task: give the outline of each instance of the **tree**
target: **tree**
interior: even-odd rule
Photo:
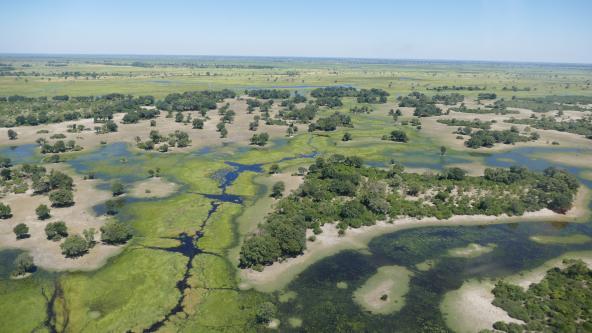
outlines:
[[[18,136],[17,132],[11,129],[9,129],[7,133],[9,140],[16,140],[17,138],[17,134]]]
[[[89,248],[92,248],[95,244],[95,237],[96,231],[94,228],[91,228],[83,230],[83,236],[87,243]]]
[[[65,189],[59,189],[55,191],[54,191],[50,194],[49,198],[52,204],[52,206],[57,207],[65,207],[70,206],[74,204],[73,195],[72,191]]]
[[[39,220],[44,220],[50,217],[50,210],[47,205],[43,204],[40,204],[36,209],[35,211]]]
[[[265,302],[258,306],[256,317],[256,318],[259,323],[269,323],[273,318],[276,314],[277,309],[276,308],[276,307],[273,303],[269,302]]]
[[[220,132],[220,137],[222,138],[226,138],[228,134],[228,131],[225,127],[221,129]]]
[[[47,236],[48,239],[56,241],[68,236],[67,228],[66,224],[62,221],[58,221],[56,222],[52,222],[47,224],[45,228],[45,232]]]
[[[284,182],[280,181],[278,182],[276,182],[272,187],[272,191],[271,196],[276,199],[282,197],[283,193],[284,189],[285,191],[285,186]]]
[[[6,219],[11,217],[12,215],[10,206],[2,203],[0,203],[0,219]]]
[[[100,228],[101,232],[101,240],[106,243],[111,244],[123,244],[132,237],[132,228],[127,224],[120,222],[110,221]]]
[[[19,223],[13,228],[13,232],[15,233],[17,239],[20,239],[27,238],[31,235],[28,234],[29,230],[28,226],[27,225],[23,223]]]
[[[269,173],[271,174],[275,174],[279,172],[279,165],[274,163],[270,167]]]
[[[269,140],[269,135],[266,133],[262,133],[260,134],[254,134],[250,140],[250,143],[253,145],[264,146],[266,145],[268,140]]]
[[[16,258],[13,263],[14,263],[15,268],[12,274],[15,276],[18,276],[33,272],[35,269],[34,260],[33,262],[33,257],[27,253],[20,253]]]
[[[89,248],[86,240],[81,236],[76,234],[74,235],[68,236],[65,240],[60,246],[62,250],[62,254],[69,258],[73,257],[77,257],[81,256],[87,252]]]
[[[345,132],[342,138],[342,141],[348,141],[352,140],[352,136],[351,133],[347,132]]]
[[[391,141],[400,142],[408,142],[409,139],[407,135],[404,131],[400,130],[393,130],[390,134],[389,138]]]
[[[440,152],[441,156],[444,156],[446,154],[447,148],[445,146],[441,146],[440,148]]]
[[[114,181],[116,182],[112,183],[111,189],[113,197],[114,196],[118,196],[123,194],[124,193],[125,193],[124,185],[119,181]]]
[[[192,121],[192,125],[193,129],[203,129],[204,123],[205,122],[201,119],[197,118]]]

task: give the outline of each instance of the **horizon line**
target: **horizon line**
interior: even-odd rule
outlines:
[[[284,59],[313,59],[336,60],[361,60],[384,61],[402,61],[445,62],[493,63],[504,64],[531,64],[554,65],[583,65],[592,66],[592,62],[576,62],[554,61],[518,60],[465,59],[426,58],[397,58],[375,57],[332,56],[299,56],[277,55],[273,56],[269,55],[234,55],[212,54],[185,54],[179,53],[175,54],[125,53],[83,53],[55,52],[45,53],[37,52],[33,53],[5,52],[0,52],[0,57],[7,56],[102,56],[145,57],[218,57],[239,58]]]

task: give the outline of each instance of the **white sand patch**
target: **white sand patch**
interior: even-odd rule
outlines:
[[[444,298],[441,308],[445,316],[445,320],[448,326],[454,331],[458,333],[475,333],[485,329],[492,329],[494,323],[498,321],[511,322],[523,324],[522,321],[512,318],[503,310],[493,305],[494,296],[491,292],[495,285],[493,281],[481,282],[471,280],[463,284],[460,289],[447,293]]]
[[[128,193],[131,196],[141,198],[162,198],[170,195],[176,192],[179,187],[178,185],[172,182],[169,182],[164,179],[160,177],[154,177],[146,180],[140,181],[133,184],[130,189]]]

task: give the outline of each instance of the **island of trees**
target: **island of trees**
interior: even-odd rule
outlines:
[[[481,214],[498,216],[503,214],[519,216],[527,212],[548,208],[558,213],[564,213],[570,209],[579,185],[575,177],[561,169],[549,168],[541,172],[533,172],[521,167],[486,169],[484,175],[477,177],[467,176],[466,171],[459,168],[444,169],[440,174],[426,174],[406,173],[401,165],[395,164],[388,170],[365,166],[360,158],[335,155],[328,158],[319,158],[309,168],[303,184],[293,193],[279,201],[275,209],[266,219],[257,232],[246,239],[240,252],[240,267],[250,267],[260,270],[265,266],[284,258],[298,256],[306,247],[306,230],[310,229],[315,233],[322,232],[321,226],[326,223],[336,223],[342,235],[349,228],[375,224],[377,220],[391,220],[403,217],[449,219],[455,215],[472,215]]]

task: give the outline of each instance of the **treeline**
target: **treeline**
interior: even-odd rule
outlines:
[[[83,118],[107,118],[113,114],[118,112],[141,111],[141,106],[150,106],[154,104],[155,100],[153,96],[143,96],[135,97],[128,95],[114,93],[101,96],[77,96],[71,97],[67,95],[61,95],[50,98],[44,97],[35,98],[15,95],[4,98],[0,98],[0,126],[7,127],[28,125],[33,126],[42,124],[55,123],[66,121],[77,120]]]
[[[448,126],[459,126],[473,128],[481,129],[485,130],[489,130],[491,127],[492,122],[490,121],[481,121],[480,119],[468,120],[464,120],[453,118],[451,119],[438,119],[437,122],[440,123],[446,124]]]
[[[290,91],[288,90],[274,89],[255,89],[251,90],[246,90],[245,93],[246,94],[250,97],[258,98],[263,99],[286,99],[290,98]]]
[[[581,105],[587,105],[592,104],[592,96],[579,96],[573,95],[563,96],[551,95],[551,96],[528,98],[513,98],[507,102],[508,106],[518,108],[523,108],[531,110],[535,112],[562,111],[570,110],[577,111],[584,111],[589,110]]]
[[[543,116],[539,118],[517,119],[513,118],[504,121],[508,123],[519,124],[524,124],[538,129],[553,130],[586,136],[588,139],[592,139],[592,116],[589,116],[579,119],[563,121],[558,121],[552,117]]]
[[[328,117],[323,118],[319,118],[316,122],[309,125],[308,131],[312,132],[316,130],[327,131],[333,131],[340,127],[353,127],[352,121],[350,116],[339,112],[336,112]]]
[[[461,134],[470,135],[470,138],[464,143],[467,147],[476,149],[482,147],[493,147],[496,143],[513,144],[519,142],[537,141],[540,137],[539,133],[534,132],[527,136],[520,134],[516,127],[509,130],[480,130],[472,132],[469,128],[469,133],[466,133],[466,127]]]
[[[428,90],[434,90],[439,92],[442,91],[464,91],[462,90],[471,91],[479,91],[486,90],[486,87],[472,86],[459,86],[451,85],[453,86],[444,85],[443,86],[431,87],[425,88]]]
[[[493,106],[488,105],[483,108],[472,109],[465,107],[467,106],[463,103],[459,106],[461,107],[453,108],[448,109],[451,111],[463,113],[487,114],[499,114],[503,115],[508,114],[518,114],[519,111],[508,110],[506,106],[505,102],[502,98],[501,100],[495,101]]]
[[[316,98],[317,104],[320,105],[332,107],[338,107],[343,105],[341,98],[346,97],[356,97],[357,103],[362,103],[379,104],[386,103],[389,93],[384,90],[375,88],[358,90],[354,87],[334,86],[335,87],[316,88],[311,91],[311,96]]]
[[[190,91],[182,93],[173,93],[166,96],[163,100],[156,103],[156,107],[162,110],[171,111],[195,111],[206,112],[215,109],[218,102],[222,102],[225,98],[235,98],[236,96],[235,92],[231,90],[226,89],[217,91],[213,90],[195,91]]]
[[[216,109],[218,103],[227,98],[233,98],[237,95],[233,91],[225,89],[217,91],[192,91],[181,93],[173,93],[168,95],[162,100],[158,101],[152,96],[134,96],[115,93],[99,96],[74,96],[62,95],[50,97],[39,97],[35,98],[16,95],[5,97],[0,97],[0,126],[7,127],[53,123],[76,120],[83,118],[94,118],[94,122],[103,123],[112,119],[115,113],[126,113],[123,120],[124,123],[134,123],[144,119],[151,119],[159,115],[159,110],[172,111],[183,111],[187,110],[198,111],[205,115],[208,110]]]
[[[396,99],[399,101],[399,107],[411,107],[415,108],[414,112],[414,116],[420,117],[424,117],[437,116],[442,115],[442,110],[435,106],[435,101],[424,94],[419,92],[413,92],[406,96],[400,96]]]
[[[341,235],[348,229],[374,224],[378,220],[406,217],[447,219],[455,215],[521,215],[527,212],[548,208],[559,213],[565,213],[571,206],[579,185],[575,177],[563,170],[550,167],[541,173],[529,171],[521,166],[508,169],[486,169],[484,176],[476,177],[467,176],[466,171],[459,168],[444,169],[440,174],[426,174],[406,173],[401,165],[395,164],[388,170],[364,166],[363,160],[358,157],[345,157],[341,155],[334,155],[329,158],[319,158],[309,168],[302,185],[293,193],[279,201],[273,212],[268,215],[257,232],[246,239],[240,251],[240,267],[251,267],[258,270],[281,259],[300,255],[306,247],[306,230],[311,229],[316,234],[321,233],[323,224],[338,221],[337,226]]]
[[[463,95],[456,93],[451,93],[453,94],[443,95],[438,94],[433,96],[432,95],[432,100],[437,103],[440,103],[446,105],[456,105],[456,104],[464,101],[464,95]]]

